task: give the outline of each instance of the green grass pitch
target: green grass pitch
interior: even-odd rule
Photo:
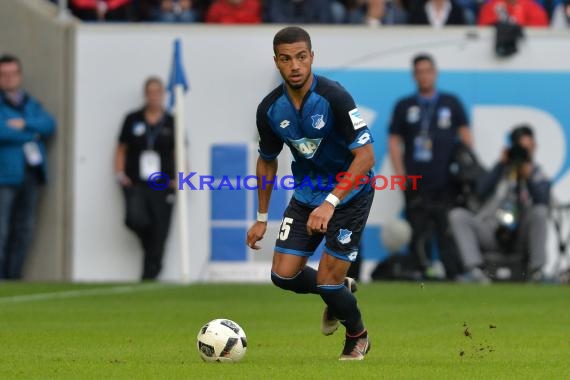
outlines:
[[[224,284],[183,286],[158,284],[123,285],[0,284],[0,379],[351,379],[561,379],[570,377],[570,295],[568,287],[520,285],[464,286],[449,284],[418,284],[380,283],[360,286],[357,296],[372,340],[372,350],[363,362],[341,362],[337,360],[342,348],[343,335],[340,330],[330,337],[321,336],[319,328],[323,304],[318,296],[287,293],[269,285],[236,285]],[[198,330],[206,321],[221,317],[233,319],[243,327],[248,336],[248,351],[243,361],[235,364],[203,363],[199,357],[195,341]]]

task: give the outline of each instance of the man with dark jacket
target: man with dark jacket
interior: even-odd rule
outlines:
[[[539,279],[546,259],[546,226],[551,183],[537,164],[532,161],[536,146],[533,131],[529,126],[524,125],[514,128],[510,135],[511,148],[504,150],[501,159],[488,174],[484,176],[478,185],[479,195],[486,201],[476,214],[466,209],[456,208],[449,213],[450,225],[466,271],[461,278],[466,281],[487,283],[491,280],[484,271],[485,267],[484,252],[518,252],[524,254],[524,260],[528,262],[528,279]]]
[[[412,175],[421,176],[414,190],[408,186],[404,193],[406,218],[412,229],[409,260],[406,270],[415,278],[428,274],[432,259],[426,249],[426,244],[433,238],[437,239],[440,258],[448,279],[454,279],[461,270],[459,260],[451,246],[448,234],[448,212],[454,204],[455,196],[450,170],[450,166],[459,141],[471,148],[472,140],[466,112],[459,98],[452,94],[442,91],[437,86],[437,70],[434,58],[426,54],[418,54],[412,59],[413,73],[417,88],[416,92],[399,100],[395,106],[389,128],[389,153],[395,174],[401,176]]]

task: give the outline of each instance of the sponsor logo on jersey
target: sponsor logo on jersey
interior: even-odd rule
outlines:
[[[293,147],[304,157],[308,159],[312,158],[317,150],[322,140],[322,138],[311,139],[307,138],[303,138],[296,140],[289,140]]]
[[[312,120],[312,125],[315,129],[319,130],[323,128],[325,126],[324,115],[318,114],[311,116]]]
[[[338,241],[342,244],[346,244],[350,242],[351,240],[352,231],[345,229],[340,229],[339,233],[337,237]]]
[[[348,112],[351,121],[354,129],[357,130],[363,127],[367,127],[366,123],[362,117],[358,108],[354,108],[354,109]]]
[[[358,255],[358,251],[355,251],[351,252],[348,256],[348,258],[351,262],[356,260],[356,259]]]
[[[280,126],[281,128],[285,128],[289,126],[290,125],[290,121],[288,120],[283,120],[280,124]]]
[[[366,132],[365,132],[358,137],[357,142],[358,144],[363,145],[370,141],[371,140],[371,136],[370,133]]]

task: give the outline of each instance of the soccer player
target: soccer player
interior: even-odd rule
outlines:
[[[358,245],[373,201],[373,191],[369,182],[373,175],[372,168],[375,162],[371,134],[350,94],[338,83],[312,73],[313,53],[309,34],[300,27],[287,27],[277,33],[273,39],[274,60],[284,82],[266,96],[257,108],[257,126],[260,137],[256,172],[258,179],[258,209],[257,220],[247,233],[247,245],[253,249],[259,249],[258,243],[266,233],[269,202],[277,169],[277,158],[284,144],[288,145],[294,158],[292,169],[296,187],[292,198],[284,214],[274,251],[271,278],[274,284],[283,289],[303,294],[318,294],[326,304],[321,329],[323,334],[330,335],[342,324],[346,327],[346,341],[339,360],[362,360],[370,348],[370,341],[354,296],[355,282],[346,276],[347,270],[358,254]],[[324,237],[327,241],[317,270],[305,265]]]

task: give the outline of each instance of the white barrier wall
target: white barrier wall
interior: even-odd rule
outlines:
[[[280,81],[272,60],[272,39],[279,26],[245,27],[192,26],[177,28],[156,25],[112,26],[81,25],[76,31],[74,108],[75,122],[72,276],[73,280],[137,280],[141,266],[140,247],[122,223],[124,215],[121,193],[114,180],[112,162],[113,152],[124,115],[141,104],[143,80],[150,75],[158,75],[166,79],[169,71],[173,38],[182,38],[184,60],[191,87],[187,102],[190,170],[209,175],[212,144],[256,143],[255,110],[262,97]],[[377,141],[377,172],[390,173],[385,146],[385,125],[396,98],[414,91],[408,73],[411,57],[419,51],[428,51],[436,57],[441,73],[441,83],[445,90],[458,93],[466,102],[472,121],[478,152],[488,165],[498,157],[505,131],[518,121],[526,120],[541,126],[537,131],[540,146],[538,160],[557,181],[556,194],[563,199],[569,200],[567,144],[569,133],[563,126],[570,124],[569,114],[559,110],[565,101],[560,95],[570,76],[570,34],[547,34],[542,31],[531,31],[519,54],[506,60],[497,60],[492,53],[492,30],[486,29],[475,32],[464,29],[437,31],[422,29],[373,29],[354,27],[307,27],[312,36],[316,70],[339,80],[350,90],[367,117]],[[190,197],[191,278],[195,280],[232,278],[254,280],[267,278],[268,260],[254,260],[229,264],[210,264],[211,191],[187,191],[178,194]],[[379,192],[370,219],[371,226],[380,226],[400,213],[402,202],[399,192]],[[162,279],[176,280],[179,274],[176,238],[177,232],[175,215]],[[558,113],[540,105],[534,106],[532,92],[554,95],[551,101]],[[497,91],[488,91],[482,86],[497,82]],[[271,235],[263,243],[270,249],[274,239]],[[264,258],[271,253],[264,249]]]

